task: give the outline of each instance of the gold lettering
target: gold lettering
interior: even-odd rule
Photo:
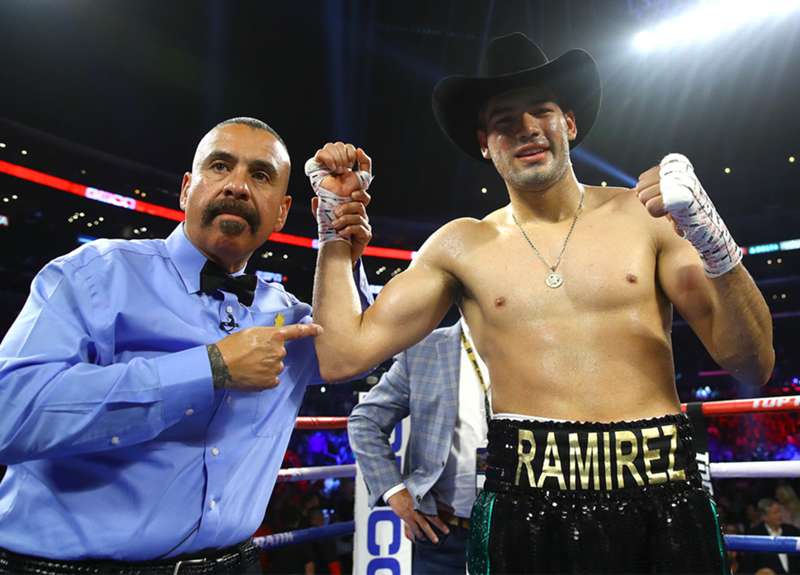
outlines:
[[[674,469],[677,446],[677,427],[673,424],[668,425],[664,425],[661,429],[664,435],[671,437],[668,458],[668,466],[667,473],[670,481],[686,481],[685,472],[682,468],[678,470]]]
[[[667,482],[667,477],[666,472],[653,472],[651,469],[651,461],[659,459],[661,455],[658,449],[651,449],[648,445],[648,440],[660,437],[660,433],[659,428],[655,427],[645,428],[641,430],[642,436],[642,446],[645,471],[649,484],[654,485]]]
[[[580,477],[580,485],[582,489],[588,489],[591,483],[595,490],[600,490],[600,484],[598,441],[598,433],[587,433],[587,449],[585,459],[582,454],[577,433],[569,433],[570,460],[569,465],[569,479],[570,489],[576,489],[576,470]]]
[[[637,470],[634,463],[638,453],[638,443],[636,435],[631,431],[619,431],[615,432],[616,444],[615,452],[616,458],[617,482],[619,488],[625,486],[624,479],[624,473],[623,471],[626,467],[638,486],[642,486],[644,483]],[[628,454],[623,453],[623,445],[627,443],[632,447]]]
[[[522,468],[524,466],[527,472],[528,480],[529,487],[536,487],[532,465],[536,450],[534,434],[531,430],[523,429],[518,429],[518,462],[515,477],[515,485],[519,485]],[[524,445],[526,441],[530,446],[530,450],[525,452]]]
[[[542,471],[540,475],[538,487],[542,488],[546,479],[552,477],[557,479],[560,489],[565,490],[566,484],[561,466],[560,456],[558,450],[554,432],[549,432],[547,436],[547,444],[545,450]]]
[[[610,490],[613,489],[610,461],[610,436],[609,432],[603,432],[603,451],[604,459],[605,481],[606,490]]]

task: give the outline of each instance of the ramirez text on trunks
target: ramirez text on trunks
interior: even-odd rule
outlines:
[[[643,427],[625,426],[589,431],[586,424],[559,423],[557,428],[542,427],[541,423],[528,427],[520,423],[514,437],[513,430],[504,431],[501,464],[490,472],[496,481],[508,482],[511,476],[514,487],[605,490],[660,484],[670,481],[686,481],[687,452],[679,442],[678,426],[674,423],[654,424]],[[515,466],[507,466],[510,456],[517,460]]]

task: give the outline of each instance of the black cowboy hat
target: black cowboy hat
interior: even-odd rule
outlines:
[[[515,33],[493,39],[487,48],[478,77],[452,76],[440,80],[434,88],[432,97],[433,111],[439,125],[452,142],[470,156],[482,160],[477,135],[479,124],[479,114],[483,106],[491,97],[521,88],[537,86],[545,86],[553,91],[560,106],[566,111],[570,110],[575,114],[578,134],[569,146],[576,147],[589,132],[598,114],[601,98],[601,83],[597,66],[591,55],[581,49],[574,49],[553,60],[548,60],[543,51],[522,33]]]

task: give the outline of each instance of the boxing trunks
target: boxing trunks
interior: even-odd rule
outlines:
[[[489,429],[488,466],[484,488],[473,506],[468,560],[469,574],[525,573],[726,573],[722,537],[714,503],[702,488],[697,468],[690,421],[683,415],[672,415],[651,419],[607,424],[499,419],[492,420]]]

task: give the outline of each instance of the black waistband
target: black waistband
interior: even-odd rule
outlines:
[[[488,435],[489,447],[485,489],[493,491],[553,489],[567,491],[593,490],[606,491],[697,480],[697,469],[692,440],[692,427],[687,417],[681,414],[643,420],[609,423],[562,422],[496,419],[491,422]]]
[[[240,573],[258,560],[258,549],[250,539],[235,546],[164,560],[156,560],[137,562],[130,562],[107,560],[58,560],[19,554],[0,548],[0,573],[51,575],[65,575],[79,573],[83,575],[146,575],[177,574],[208,575],[226,573]]]

